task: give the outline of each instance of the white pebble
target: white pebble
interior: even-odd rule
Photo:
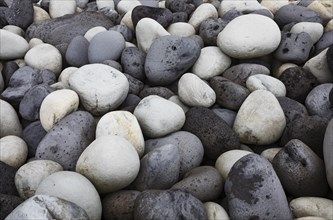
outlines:
[[[0,100],[0,122],[1,120],[0,127],[0,138],[10,135],[20,136],[22,131],[22,127],[17,114],[14,108],[7,102],[1,99]]]
[[[0,29],[0,34],[1,38],[0,43],[0,60],[10,60],[24,57],[24,56],[27,52],[29,50],[29,46],[27,41],[22,37],[18,35],[6,30]]]
[[[51,18],[55,18],[63,16],[69,14],[74,14],[76,9],[76,1],[74,0],[65,0],[67,1],[59,0],[50,0],[49,5],[49,13]]]
[[[172,35],[183,37],[189,37],[196,34],[194,33],[196,32],[193,26],[188,23],[184,22],[175,22],[177,23],[172,23],[167,29],[168,32]]]
[[[256,90],[267,90],[271,92],[277,97],[287,96],[286,95],[286,88],[284,84],[279,80],[271,76],[270,76],[263,74],[257,74],[250,76],[246,81],[246,87],[252,92]]]
[[[188,23],[192,25],[196,31],[200,28],[201,23],[209,18],[218,18],[218,13],[216,9],[212,4],[208,3],[204,3],[200,5],[199,5],[192,14],[188,22]]]
[[[18,168],[24,164],[27,158],[28,154],[28,149],[27,145],[23,139],[17,136],[10,135],[4,137],[0,139],[0,161],[1,161],[13,167]]]
[[[322,34],[323,36],[324,29],[323,25],[319,23],[315,22],[300,22],[298,23],[297,23],[293,26],[292,27],[290,31],[291,33],[298,34],[302,32],[304,32],[309,34],[314,44],[315,43],[321,38]]]

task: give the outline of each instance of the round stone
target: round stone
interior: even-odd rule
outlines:
[[[240,12],[249,13],[263,8],[260,4],[260,3],[256,1],[240,0],[238,1],[222,1],[218,9],[219,16],[222,17],[227,13],[232,10],[236,10]]]
[[[218,204],[214,202],[205,202],[204,205],[207,215],[208,219],[217,219],[215,220],[222,219],[228,220],[229,218],[228,214],[224,208]]]
[[[144,134],[149,137],[160,137],[181,129],[185,122],[185,114],[181,107],[174,103],[170,101],[155,95],[151,95],[141,100],[135,109],[134,114],[137,118]]]
[[[0,59],[3,60],[8,60],[20,58],[24,57],[24,56],[29,49],[29,46],[27,41],[22,37],[18,35],[6,30],[0,29],[0,33],[1,37],[0,46],[1,50],[0,51]],[[15,45],[15,47],[12,46]]]
[[[234,19],[222,30],[218,36],[217,40],[217,44],[221,49],[224,53],[232,57],[240,59],[253,58],[263,56],[271,53],[278,47],[281,40],[281,35],[280,30],[277,24],[271,19],[265,16],[254,14],[240,16]]]
[[[191,73],[186,73],[179,79],[178,84],[178,94],[181,101],[185,104],[189,106],[196,106],[209,107],[213,105],[215,103],[216,99],[216,95],[213,89],[196,75]]]
[[[279,80],[271,76],[266,75],[262,74],[258,74],[248,77],[247,81],[246,82],[246,87],[252,92],[256,90],[267,90],[273,93],[276,97],[285,96],[286,94],[286,88],[284,84]]]
[[[27,163],[20,167],[16,173],[15,178],[15,185],[21,198],[27,199],[35,195],[35,192],[39,185],[45,178],[53,173],[60,171],[64,170],[63,169],[61,165],[53,161],[47,160],[34,160],[32,161]]]
[[[100,115],[110,111],[116,108],[126,99],[128,92],[129,88],[129,84],[127,79],[124,74],[114,68],[107,65],[101,64],[90,64],[82,67],[70,75],[69,80],[70,88],[77,92],[80,98],[80,100],[85,109],[86,109],[95,115]]]
[[[96,26],[92,28],[90,28],[84,35],[84,39],[85,37],[87,41],[90,42],[95,35],[101,32],[107,31],[107,29],[105,27],[101,26]]]
[[[185,22],[175,22],[168,26],[167,31],[172,35],[183,37],[189,37],[193,35],[195,35],[195,31],[194,27],[190,24]]]
[[[322,35],[324,31],[323,25],[319,23],[315,22],[298,22],[300,23],[296,23],[291,29],[290,32],[299,34],[297,33],[305,32],[309,34],[311,36],[313,43],[315,43],[319,40]]]
[[[69,171],[60,171],[52,174],[45,178],[39,185],[36,191],[36,195],[48,195],[56,197],[72,202],[76,204],[85,210],[89,217],[89,219],[101,219],[102,210],[102,206],[100,198],[98,193],[92,183],[88,179],[81,175],[75,172]]]
[[[305,105],[310,115],[317,115],[326,118],[330,119],[333,118],[333,110],[332,105],[329,100],[329,95],[331,91],[333,88],[333,83],[326,83],[318,86],[311,90],[311,91],[308,95],[305,101]]]
[[[26,160],[28,155],[28,149],[27,145],[24,140],[19,137],[13,135],[9,135],[4,137],[0,139],[0,153],[1,151],[0,157],[0,161],[1,161],[15,168],[18,168],[25,163]]]
[[[200,5],[196,8],[196,9],[192,14],[189,21],[187,22],[190,24],[196,29],[194,30],[199,30],[201,23],[205,20],[211,18],[216,18],[218,17],[218,13],[216,9],[212,4],[208,3],[204,3]]]
[[[1,120],[0,127],[0,138],[10,135],[20,136],[22,131],[22,127],[17,114],[14,108],[7,102],[1,99],[0,100],[0,122]]]
[[[85,37],[81,36],[76,36],[78,37],[73,38],[69,44],[66,51],[65,57],[67,62],[72,66],[76,67],[80,67],[86,64],[88,64],[88,52],[89,42]]]
[[[321,217],[325,219],[330,219],[333,215],[333,200],[317,197],[300,197],[292,200],[289,204],[293,214],[296,218],[302,217],[311,216]]]
[[[323,144],[323,149],[324,159],[326,171],[327,181],[329,185],[331,190],[333,190],[333,119],[331,119],[326,129]]]
[[[51,17],[51,18],[55,18],[63,16],[69,14],[74,14],[76,9],[76,1],[74,0],[58,1],[60,0],[50,0],[49,3],[49,13]]]
[[[110,193],[121,189],[129,185],[137,176],[140,168],[140,162],[138,154],[132,144],[122,137],[111,135],[101,136],[91,143],[83,152],[78,160],[76,167],[76,171],[89,179],[95,186],[99,193]],[[103,154],[103,158],[99,156]]]
[[[46,69],[50,70],[56,74],[57,75],[59,75],[62,69],[62,57],[58,49],[52,45],[44,43],[45,44],[40,44],[30,49],[26,54],[24,58],[24,61],[31,67],[38,69]]]
[[[237,133],[239,137],[241,142],[247,144],[255,144],[262,145],[274,143],[276,141],[280,138],[286,126],[286,121],[284,113],[277,99],[271,92],[263,90],[257,90],[252,92],[243,103],[238,112],[234,123],[233,130]]]
[[[77,110],[77,109],[79,105],[79,98],[77,94],[73,90],[65,89],[61,89],[63,90],[58,90],[53,92],[46,96],[41,105],[40,110],[40,120],[43,127],[46,131],[48,131],[58,122],[67,115]]]

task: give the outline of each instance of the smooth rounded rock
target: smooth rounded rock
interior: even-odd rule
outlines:
[[[185,114],[181,107],[174,103],[158,96],[154,95],[151,95],[141,100],[135,109],[134,114],[137,118],[144,134],[148,137],[160,137],[171,133],[179,130],[184,125],[185,119]]]
[[[13,25],[6,25],[6,26],[2,28],[2,30],[6,30],[18,35],[24,37],[24,30],[21,28],[17,26]]]
[[[322,51],[317,55],[308,60],[304,65],[303,68],[309,71],[317,78],[320,83],[332,83],[333,81],[333,73],[330,71],[329,66],[331,61],[327,59],[327,54],[328,48]]]
[[[115,4],[114,0],[107,0],[109,1],[101,0],[96,0],[96,2],[98,9],[101,9],[107,7],[105,8],[109,8],[114,9],[115,5]]]
[[[298,218],[299,217],[313,216],[320,217],[327,219],[330,219],[333,215],[333,201],[325,198],[315,197],[300,197],[292,200],[289,204],[291,209],[294,216]]]
[[[221,219],[225,220],[229,220],[229,218],[228,214],[224,208],[218,204],[214,202],[205,202],[204,205],[207,215],[207,219],[210,220],[217,220]]]
[[[146,55],[143,51],[138,48],[134,47],[129,47],[131,48],[125,48],[122,53],[121,56],[121,64],[124,72],[132,76],[137,79],[142,80],[146,79],[145,78],[145,72],[144,67]]]
[[[0,43],[1,50],[0,51],[0,59],[3,60],[8,60],[20,58],[24,57],[24,56],[29,49],[29,46],[26,40],[22,37],[9,31],[2,29],[0,29],[1,40]],[[15,44],[15,47],[11,46]]]
[[[144,98],[150,95],[157,95],[163,98],[168,99],[172,96],[176,95],[169,89],[165,87],[148,87],[150,88],[145,88],[140,91],[139,96],[140,98]]]
[[[72,66],[76,67],[80,67],[84,65],[89,63],[88,56],[88,52],[89,42],[85,37],[81,36],[76,36],[78,37],[73,38],[69,44],[66,51],[65,57],[67,62]]]
[[[332,105],[329,100],[329,96],[330,92],[333,88],[333,83],[326,83],[318,86],[311,90],[311,91],[308,95],[305,101],[305,105],[310,115],[316,115],[330,119],[333,118],[333,110],[331,106]]]
[[[248,219],[252,218],[283,219],[292,219],[292,215],[288,205],[287,199],[279,179],[269,161],[256,154],[248,154],[237,161],[232,168],[225,183],[225,191],[228,201],[230,219]]]
[[[172,20],[172,14],[170,10],[166,8],[153,7],[149,6],[142,5],[140,6],[136,6],[133,10],[131,16],[134,26],[136,26],[139,21],[140,20],[144,18],[151,18],[155,20],[159,23],[165,28],[166,28],[171,24]]]
[[[47,133],[42,126],[39,120],[36,121],[31,123],[27,126],[26,126],[22,132],[21,136],[22,138],[26,143],[28,147],[28,158],[31,158],[35,156],[36,150],[38,145],[43,138],[46,134]]]
[[[68,14],[72,14],[75,13],[76,5],[76,1],[74,0],[58,1],[60,0],[50,0],[49,3],[49,13],[52,19],[53,18],[60,17]]]
[[[204,4],[199,5],[192,14],[188,22],[190,24],[194,27],[195,30],[199,30],[201,23],[205,20],[209,18],[216,18],[218,17],[218,13],[215,7],[211,4],[207,3],[202,3]]]
[[[102,209],[101,201],[98,193],[95,188],[89,180],[83,176],[77,173],[69,171],[60,171],[50,175],[43,180],[38,187],[36,191],[36,195],[48,195],[53,196],[72,202],[76,204],[85,210],[89,217],[89,219],[101,219]]]
[[[269,148],[265,150],[259,155],[265,158],[270,162],[272,163],[274,158],[276,155],[282,148]]]
[[[183,37],[189,37],[193,35],[195,35],[196,32],[194,28],[191,24],[183,22],[175,22],[168,26],[167,31],[172,35]]]
[[[14,108],[7,102],[1,99],[0,100],[0,122],[1,120],[0,129],[0,138],[10,135],[20,136],[22,131],[22,127],[19,120],[18,116]]]
[[[132,144],[122,137],[111,135],[99,137],[86,148],[82,153],[77,162],[76,171],[89,179],[95,186],[99,193],[110,193],[121,189],[127,186],[135,179],[138,174],[140,166],[139,156]],[[100,155],[104,155],[101,159]]]
[[[215,163],[215,167],[219,172],[223,178],[224,182],[226,180],[231,169],[236,162],[243,157],[251,153],[251,152],[243,150],[230,150],[220,155],[217,159]]]
[[[324,138],[323,143],[323,150],[325,166],[327,181],[329,185],[331,190],[333,189],[333,157],[332,159],[333,151],[333,119],[331,119],[326,129]]]
[[[69,114],[77,110],[77,109],[79,105],[79,98],[77,94],[73,90],[65,89],[61,89],[63,90],[58,90],[53,92],[46,96],[41,105],[40,110],[40,120],[43,127],[46,131],[48,131],[58,122],[63,118]]]
[[[82,67],[70,75],[69,80],[69,84],[70,88],[74,90],[79,96],[81,102],[85,109],[95,115],[100,115],[112,110],[118,107],[125,99],[128,93],[129,88],[129,84],[127,78],[119,71],[112,67],[102,64],[90,64]]]
[[[209,107],[213,105],[215,103],[216,99],[216,95],[213,89],[196,75],[191,73],[186,73],[179,79],[178,84],[178,94],[181,101],[185,104],[189,106],[196,106]]]
[[[239,137],[242,143],[251,144],[257,144],[262,145],[274,143],[276,141],[280,138],[286,126],[286,121],[284,113],[278,101],[272,93],[268,91],[262,90],[257,90],[252,92],[243,103],[238,112],[234,124],[233,129]],[[250,113],[251,118],[247,117]]]
[[[260,57],[268,54],[274,51],[278,47],[281,40],[281,36],[279,28],[275,22],[271,19],[261,15],[251,14],[240,16],[234,19],[222,30],[218,36],[217,40],[217,44],[221,49],[224,53],[232,57],[240,59]],[[242,35],[239,34],[239,30],[242,30]]]
[[[208,46],[210,47],[205,47],[201,49],[201,52],[199,57],[192,67],[192,73],[196,74],[198,76],[202,79],[204,79],[208,80],[215,76],[220,75],[228,68],[230,67],[231,63],[231,59],[221,51],[219,47],[213,46]]]
[[[291,29],[290,32],[299,34],[297,33],[305,32],[309,34],[312,39],[313,43],[315,43],[319,40],[322,35],[324,31],[323,25],[319,23],[313,22],[298,22],[300,23],[296,23]]]
[[[262,74],[258,74],[248,77],[247,81],[246,82],[246,87],[252,92],[256,90],[267,90],[273,93],[276,97],[285,96],[286,94],[286,88],[284,84],[279,80],[271,76],[266,75]]]
[[[259,2],[251,0],[242,0],[238,1],[227,1],[223,2],[223,0],[219,6],[218,11],[220,17],[223,17],[228,11],[232,10],[236,10],[240,12],[244,12],[248,13],[263,8],[260,4]]]
[[[34,15],[33,22],[34,23],[50,19],[51,18],[48,12],[46,11],[42,8],[34,5],[33,7],[34,11]]]
[[[52,45],[48,44],[44,43],[46,44],[41,44],[34,47],[29,50],[26,54],[24,58],[24,60],[27,64],[28,65],[34,68],[41,69],[48,69],[55,73],[57,75],[59,75],[62,69],[62,57],[58,49]]]
[[[1,151],[0,157],[0,161],[1,161],[15,168],[18,168],[24,164],[27,158],[28,154],[28,149],[27,145],[22,138],[16,136],[10,135],[8,136],[2,137],[0,140],[0,153]]]
[[[90,28],[84,35],[84,39],[85,37],[87,41],[90,42],[95,35],[101,32],[107,31],[107,29],[105,27],[101,26],[97,26]]]
[[[214,108],[212,109],[214,113],[224,120],[230,127],[232,127],[237,114],[236,112],[229,109],[223,108]]]

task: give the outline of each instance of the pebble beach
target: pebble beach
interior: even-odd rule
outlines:
[[[333,3],[329,0],[0,0],[0,220],[250,220],[333,220]]]

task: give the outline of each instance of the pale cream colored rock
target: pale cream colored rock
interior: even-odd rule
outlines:
[[[114,1],[115,0],[96,0],[97,5],[98,9],[104,8],[105,7],[109,8],[114,9],[115,6]]]
[[[186,113],[189,109],[189,107],[183,103],[180,99],[178,95],[173,95],[175,96],[171,96],[168,100],[174,102],[174,103],[179,105],[184,111]]]
[[[262,74],[256,74],[247,78],[246,83],[246,87],[252,92],[256,90],[266,90],[271,92],[277,97],[287,96],[286,95],[286,88],[284,84],[279,80],[278,79],[268,75]]]
[[[70,171],[60,171],[52,174],[46,177],[39,185],[36,191],[36,195],[44,194],[53,196],[75,203],[79,206],[85,210],[89,217],[89,219],[100,220],[102,213],[102,206],[99,194],[91,182],[85,177],[78,173]]]
[[[7,102],[1,99],[0,100],[0,138],[10,135],[20,136],[22,131],[22,127],[20,121],[16,112],[14,108]]]
[[[36,38],[32,38],[29,42],[29,47],[30,49],[36,46],[45,43],[40,39]]]
[[[90,29],[85,33],[84,37],[90,42],[93,37],[97,34],[104,31],[107,31],[105,27],[99,26],[95,26],[97,27],[94,27]]]
[[[327,220],[325,218],[314,216],[307,216],[305,217],[295,218],[295,220]]]
[[[250,144],[265,145],[271,144],[278,140],[281,136],[284,130],[286,125],[286,121],[284,113],[278,101],[274,95],[270,92],[265,90],[256,90],[249,95],[245,100],[241,106],[236,116],[235,123],[234,121],[233,129],[239,137],[241,142],[246,144]]]
[[[137,6],[141,5],[140,1],[136,0],[130,0],[132,1],[124,0],[120,0],[117,5],[117,12],[121,15],[125,14],[130,11],[131,11]]]
[[[27,158],[28,154],[28,149],[27,145],[23,139],[17,136],[11,135],[4,137],[0,139],[0,161],[1,161],[13,167],[18,168],[24,164]]]
[[[136,45],[130,42],[125,42],[125,46],[126,48],[129,47],[138,47]]]
[[[7,30],[0,29],[0,34],[1,38],[0,43],[0,60],[10,60],[24,57],[24,56],[27,52],[29,50],[29,46],[27,41],[22,37]]]
[[[201,23],[209,18],[218,18],[218,13],[215,7],[211,4],[207,3],[202,3],[204,4],[199,5],[192,14],[188,22],[188,23],[192,25],[196,31],[198,31],[200,27]]]
[[[154,41],[157,38],[163,36],[170,35],[164,28],[163,26],[156,21],[150,18],[142,18],[137,24],[136,29],[136,33],[138,48],[142,49],[143,51],[147,53],[151,45]]]
[[[304,64],[303,68],[310,71],[318,80],[321,83],[329,83],[333,82],[333,76],[329,69],[326,55],[328,48],[327,48],[324,50],[314,57],[313,57]]]
[[[49,5],[49,13],[51,18],[55,18],[63,16],[69,14],[74,14],[76,9],[76,1],[74,0],[65,0],[67,1],[59,0],[50,0]]]
[[[191,24],[184,22],[175,22],[177,23],[172,23],[167,29],[168,32],[172,35],[183,37],[191,37],[189,36],[195,35],[196,32],[194,28]]]
[[[104,115],[99,121],[96,128],[96,138],[103,136],[110,135],[120,136],[124,138],[132,144],[135,148],[140,158],[143,154],[145,145],[143,135],[141,129],[137,120],[135,116],[131,113],[127,111],[113,111]]]
[[[24,59],[17,59],[15,60],[14,60],[19,67],[19,68],[23,67],[27,65]]]
[[[101,136],[91,143],[83,152],[77,162],[76,171],[89,179],[95,186],[99,193],[108,193],[117,191],[129,185],[136,177],[140,168],[140,160],[136,150],[133,145],[124,138],[117,136],[109,135],[107,136]]]
[[[314,0],[314,1],[310,3],[307,7],[313,10],[319,14],[323,20],[325,22],[326,22],[333,18],[333,12],[332,14],[333,9],[333,5],[332,1],[326,0]]]
[[[125,25],[133,31],[135,31],[134,25],[131,17],[132,13],[132,9],[131,11],[128,11],[122,18],[120,23],[121,25]]]
[[[49,86],[55,90],[70,89],[70,87],[62,82],[57,82]]]
[[[275,156],[282,148],[269,148],[265,150],[264,150],[260,155],[267,159],[268,160],[272,163],[273,160]]]
[[[222,176],[224,180],[226,180],[231,169],[236,162],[243,157],[251,153],[251,152],[243,150],[231,150],[224,153],[219,156],[215,163],[215,168],[219,171]]]
[[[300,22],[298,23],[297,23],[293,26],[292,27],[290,31],[291,33],[298,34],[302,32],[304,32],[309,34],[314,44],[315,43],[321,38],[322,34],[323,36],[324,29],[323,25],[319,23],[315,22]]]
[[[273,74],[274,77],[279,78],[285,70],[286,70],[293,67],[297,67],[299,66],[293,63],[284,63],[280,65],[274,69]]]
[[[262,4],[260,5],[268,9],[274,14],[282,7],[289,4],[289,1],[287,0],[263,0],[259,3]]]
[[[77,110],[77,109],[79,105],[79,98],[77,94],[77,93],[72,90],[66,89],[61,89],[63,90],[58,90],[51,93],[45,97],[41,105],[40,110],[40,121],[43,127],[46,131],[48,131],[58,122],[67,115]]]
[[[51,18],[49,14],[43,9],[40,7],[36,6],[32,7],[34,8],[34,23],[50,19]]]
[[[13,25],[7,25],[5,26],[1,29],[9,31],[22,37],[24,37],[24,30],[21,28],[17,26]]]
[[[205,82],[196,75],[192,73],[186,73],[179,79],[178,84],[178,94],[181,101],[185,104],[189,106],[198,106],[209,107],[213,105],[215,103],[216,99],[216,95],[213,89]]]
[[[26,199],[27,199],[35,195],[35,192],[39,185],[45,178],[53,173],[63,170],[62,166],[56,162],[49,160],[35,160],[30,162],[29,162],[20,167],[16,173],[15,178],[15,185],[19,194],[21,198]]]
[[[58,77],[62,69],[62,57],[58,49],[52,45],[44,43],[45,44],[40,44],[30,49],[26,54],[24,58],[25,62],[30,66],[34,68],[41,69],[48,69],[55,73]]]
[[[218,11],[219,17],[223,17],[224,14],[230,10],[234,9],[240,12],[244,12],[248,13],[252,12],[256,10],[263,9],[264,7],[260,5],[260,3],[258,1],[254,0],[239,0],[235,1],[231,0],[223,0],[225,1],[221,1],[221,3],[218,9]]]
[[[325,199],[327,198],[313,197],[298,197],[300,198],[293,199],[289,204],[290,207],[293,214],[296,218],[310,216],[314,216],[321,217],[327,219],[332,219],[333,213],[333,200]]]
[[[205,202],[204,205],[205,211],[206,209],[207,216],[207,220],[228,220],[230,219],[228,215],[228,214],[223,207],[218,204],[214,202]]]
[[[332,19],[326,24],[325,28],[325,32],[333,31],[333,19]]]
[[[76,67],[68,67],[62,71],[58,78],[58,81],[61,82],[66,85],[69,86],[69,78],[71,74],[78,70],[78,68]]]
[[[153,138],[161,137],[181,129],[185,122],[185,114],[182,108],[178,105],[168,100],[156,95],[150,95],[150,96],[143,98],[136,107],[134,111],[134,114],[139,122],[141,128],[145,136]]]
[[[196,75],[202,79],[208,80],[214,77],[215,76],[222,74],[226,69],[230,67],[231,63],[231,58],[223,53],[218,46],[209,46],[201,49],[201,52],[199,57],[196,61],[192,67],[192,72]]]

